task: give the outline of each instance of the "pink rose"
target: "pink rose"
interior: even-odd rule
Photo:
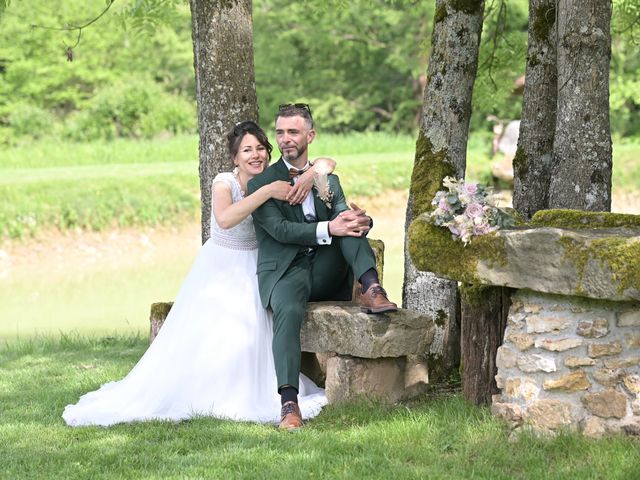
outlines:
[[[438,207],[443,210],[447,212],[449,212],[452,210],[451,206],[448,201],[444,198],[442,198],[438,203]]]
[[[478,192],[478,188],[477,184],[464,184],[464,190],[467,194],[472,196],[477,194]]]
[[[484,214],[484,209],[482,205],[478,203],[471,203],[466,207],[465,214],[465,215],[471,218],[478,218],[483,216]]]

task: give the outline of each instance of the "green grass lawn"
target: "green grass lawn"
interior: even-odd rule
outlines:
[[[456,396],[426,396],[412,403],[387,406],[370,402],[327,407],[298,434],[285,434],[268,425],[258,425],[201,418],[180,423],[150,422],[104,428],[88,427],[73,429],[65,426],[60,416],[65,405],[76,401],[79,395],[126,374],[146,349],[146,339],[126,336],[88,339],[66,336],[55,340],[43,338],[6,345],[0,349],[0,477],[9,479],[38,478],[86,479],[91,478],[145,479],[162,478],[294,478],[467,479],[640,479],[640,444],[632,438],[617,436],[601,440],[588,440],[566,432],[553,439],[540,439],[528,434],[511,437],[506,425],[491,417],[487,408],[475,408]]]

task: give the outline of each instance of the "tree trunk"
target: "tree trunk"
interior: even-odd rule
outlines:
[[[568,208],[591,211],[609,211],[611,204],[611,186],[612,152],[609,113],[609,67],[611,51],[610,23],[611,17],[611,2],[600,0],[559,0],[557,23],[558,34],[557,51],[558,90],[557,115],[554,146],[554,166],[549,193],[549,208]]]
[[[556,64],[556,0],[530,0],[529,11],[528,50],[521,124],[516,155],[513,161],[514,171],[513,207],[528,221],[536,211],[548,208],[548,198],[551,175],[556,115],[557,81]]]
[[[252,18],[252,0],[190,0],[192,20],[192,36],[196,82],[196,96],[198,108],[199,146],[199,172],[200,176],[202,243],[206,241],[210,234],[211,200],[211,186],[213,178],[221,171],[230,170],[230,161],[226,144],[226,134],[236,122],[247,120],[257,120],[258,114],[254,68]]]
[[[464,1],[460,0],[436,0],[431,55],[427,72],[427,79],[406,217],[405,233],[413,219],[430,208],[430,203],[445,176],[464,177],[466,165],[466,152],[473,86],[476,74],[485,0]],[[430,381],[441,381],[457,368],[459,362],[460,344],[459,301],[456,282],[438,278],[430,273],[417,271],[409,258],[405,234],[405,272],[403,290],[403,306],[433,316],[439,325],[436,340],[428,353]]]
[[[509,310],[511,289],[504,287],[486,287],[467,285],[461,290],[462,304],[462,361],[463,369],[462,373],[463,393],[464,398],[477,405],[490,404],[492,395],[500,392],[494,379],[497,373],[496,360],[497,349],[502,344]]]

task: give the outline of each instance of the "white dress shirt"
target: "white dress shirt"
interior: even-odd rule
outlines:
[[[316,240],[318,245],[330,245],[332,242],[332,238],[328,232],[328,221],[316,222]],[[313,195],[312,191],[309,191],[302,204],[303,216],[311,215],[316,218],[317,218]],[[283,161],[287,169],[294,168],[298,168],[288,163],[283,157]],[[297,176],[293,178],[294,184],[299,180]],[[307,168],[309,164],[308,162],[303,168]]]

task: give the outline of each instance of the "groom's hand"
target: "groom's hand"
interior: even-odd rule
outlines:
[[[362,236],[368,232],[370,228],[371,218],[365,215],[365,211],[361,209],[356,205],[351,203],[352,210],[346,210],[342,212],[333,220],[329,222],[329,231],[332,236],[349,236],[358,237]]]

